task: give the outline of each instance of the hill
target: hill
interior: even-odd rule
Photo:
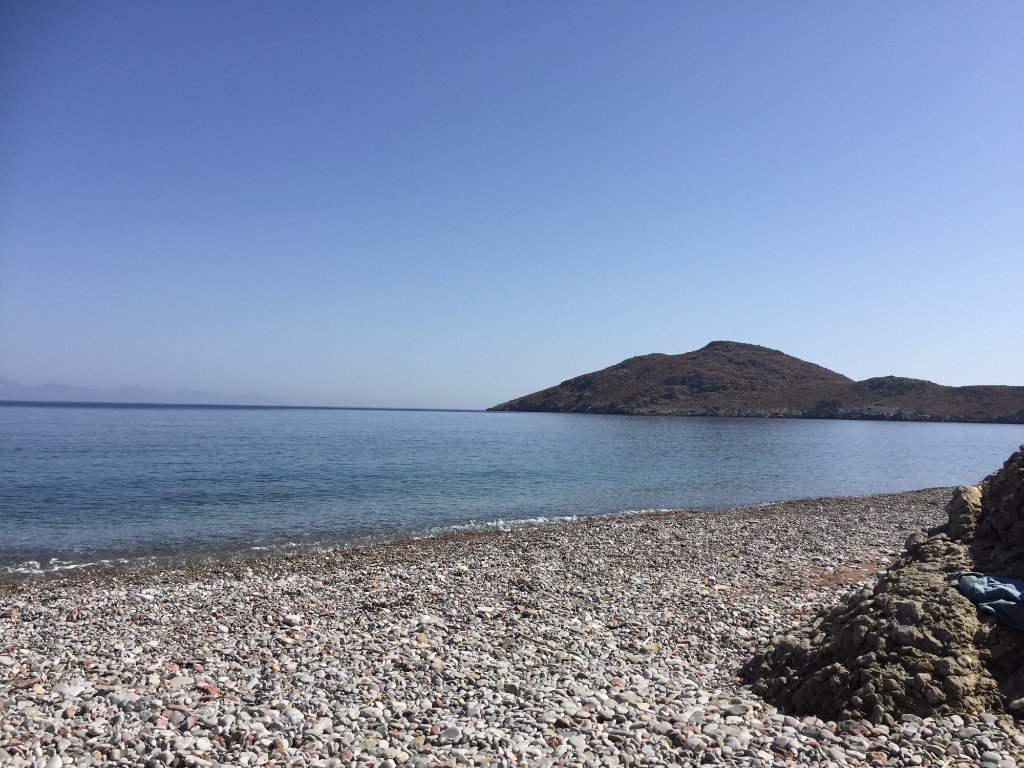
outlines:
[[[828,369],[769,348],[730,341],[714,341],[699,350],[679,355],[652,354],[631,358],[603,370],[577,376],[553,387],[491,407],[491,411],[533,411],[696,416],[738,416],[930,421],[1024,423],[1024,387],[986,385],[951,387],[917,379],[889,376],[857,381]]]

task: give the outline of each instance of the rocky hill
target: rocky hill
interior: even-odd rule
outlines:
[[[765,347],[728,341],[715,341],[698,350],[680,355],[654,354],[631,358],[601,371],[581,375],[544,390],[494,406],[489,410],[700,416],[733,416],[1024,423],[1024,387],[986,385],[980,386],[949,387],[922,380],[890,376],[857,381],[823,367]]]

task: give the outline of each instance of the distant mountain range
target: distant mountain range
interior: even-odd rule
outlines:
[[[765,347],[729,341],[715,341],[698,350],[679,355],[651,354],[632,358],[600,371],[584,374],[538,392],[494,406],[488,410],[698,416],[736,416],[927,421],[1024,423],[1024,387],[991,385],[952,387],[917,379],[889,376],[856,381],[836,372]]]
[[[163,392],[135,386],[121,386],[111,390],[100,390],[51,382],[34,386],[24,386],[13,380],[0,376],[0,401],[72,402],[120,403],[238,405],[261,405],[270,404],[264,396],[252,394],[236,396],[186,389]]]

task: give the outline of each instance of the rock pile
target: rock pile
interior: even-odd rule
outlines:
[[[754,657],[742,670],[753,689],[786,711],[837,719],[868,719],[875,723],[892,724],[905,715],[925,717],[947,714],[1009,711],[1024,718],[1024,633],[1004,626],[981,612],[955,588],[959,572],[977,571],[1024,579],[1024,446],[978,486],[958,487],[947,507],[948,523],[910,536],[903,555],[875,582],[788,635],[776,637],[769,650]]]

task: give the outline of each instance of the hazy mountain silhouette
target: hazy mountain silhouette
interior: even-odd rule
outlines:
[[[110,390],[101,390],[50,382],[33,386],[26,386],[0,375],[0,401],[71,402],[179,404],[242,405],[259,405],[270,404],[265,396],[254,394],[235,396],[218,393],[187,389],[182,389],[166,392],[126,385]]]

